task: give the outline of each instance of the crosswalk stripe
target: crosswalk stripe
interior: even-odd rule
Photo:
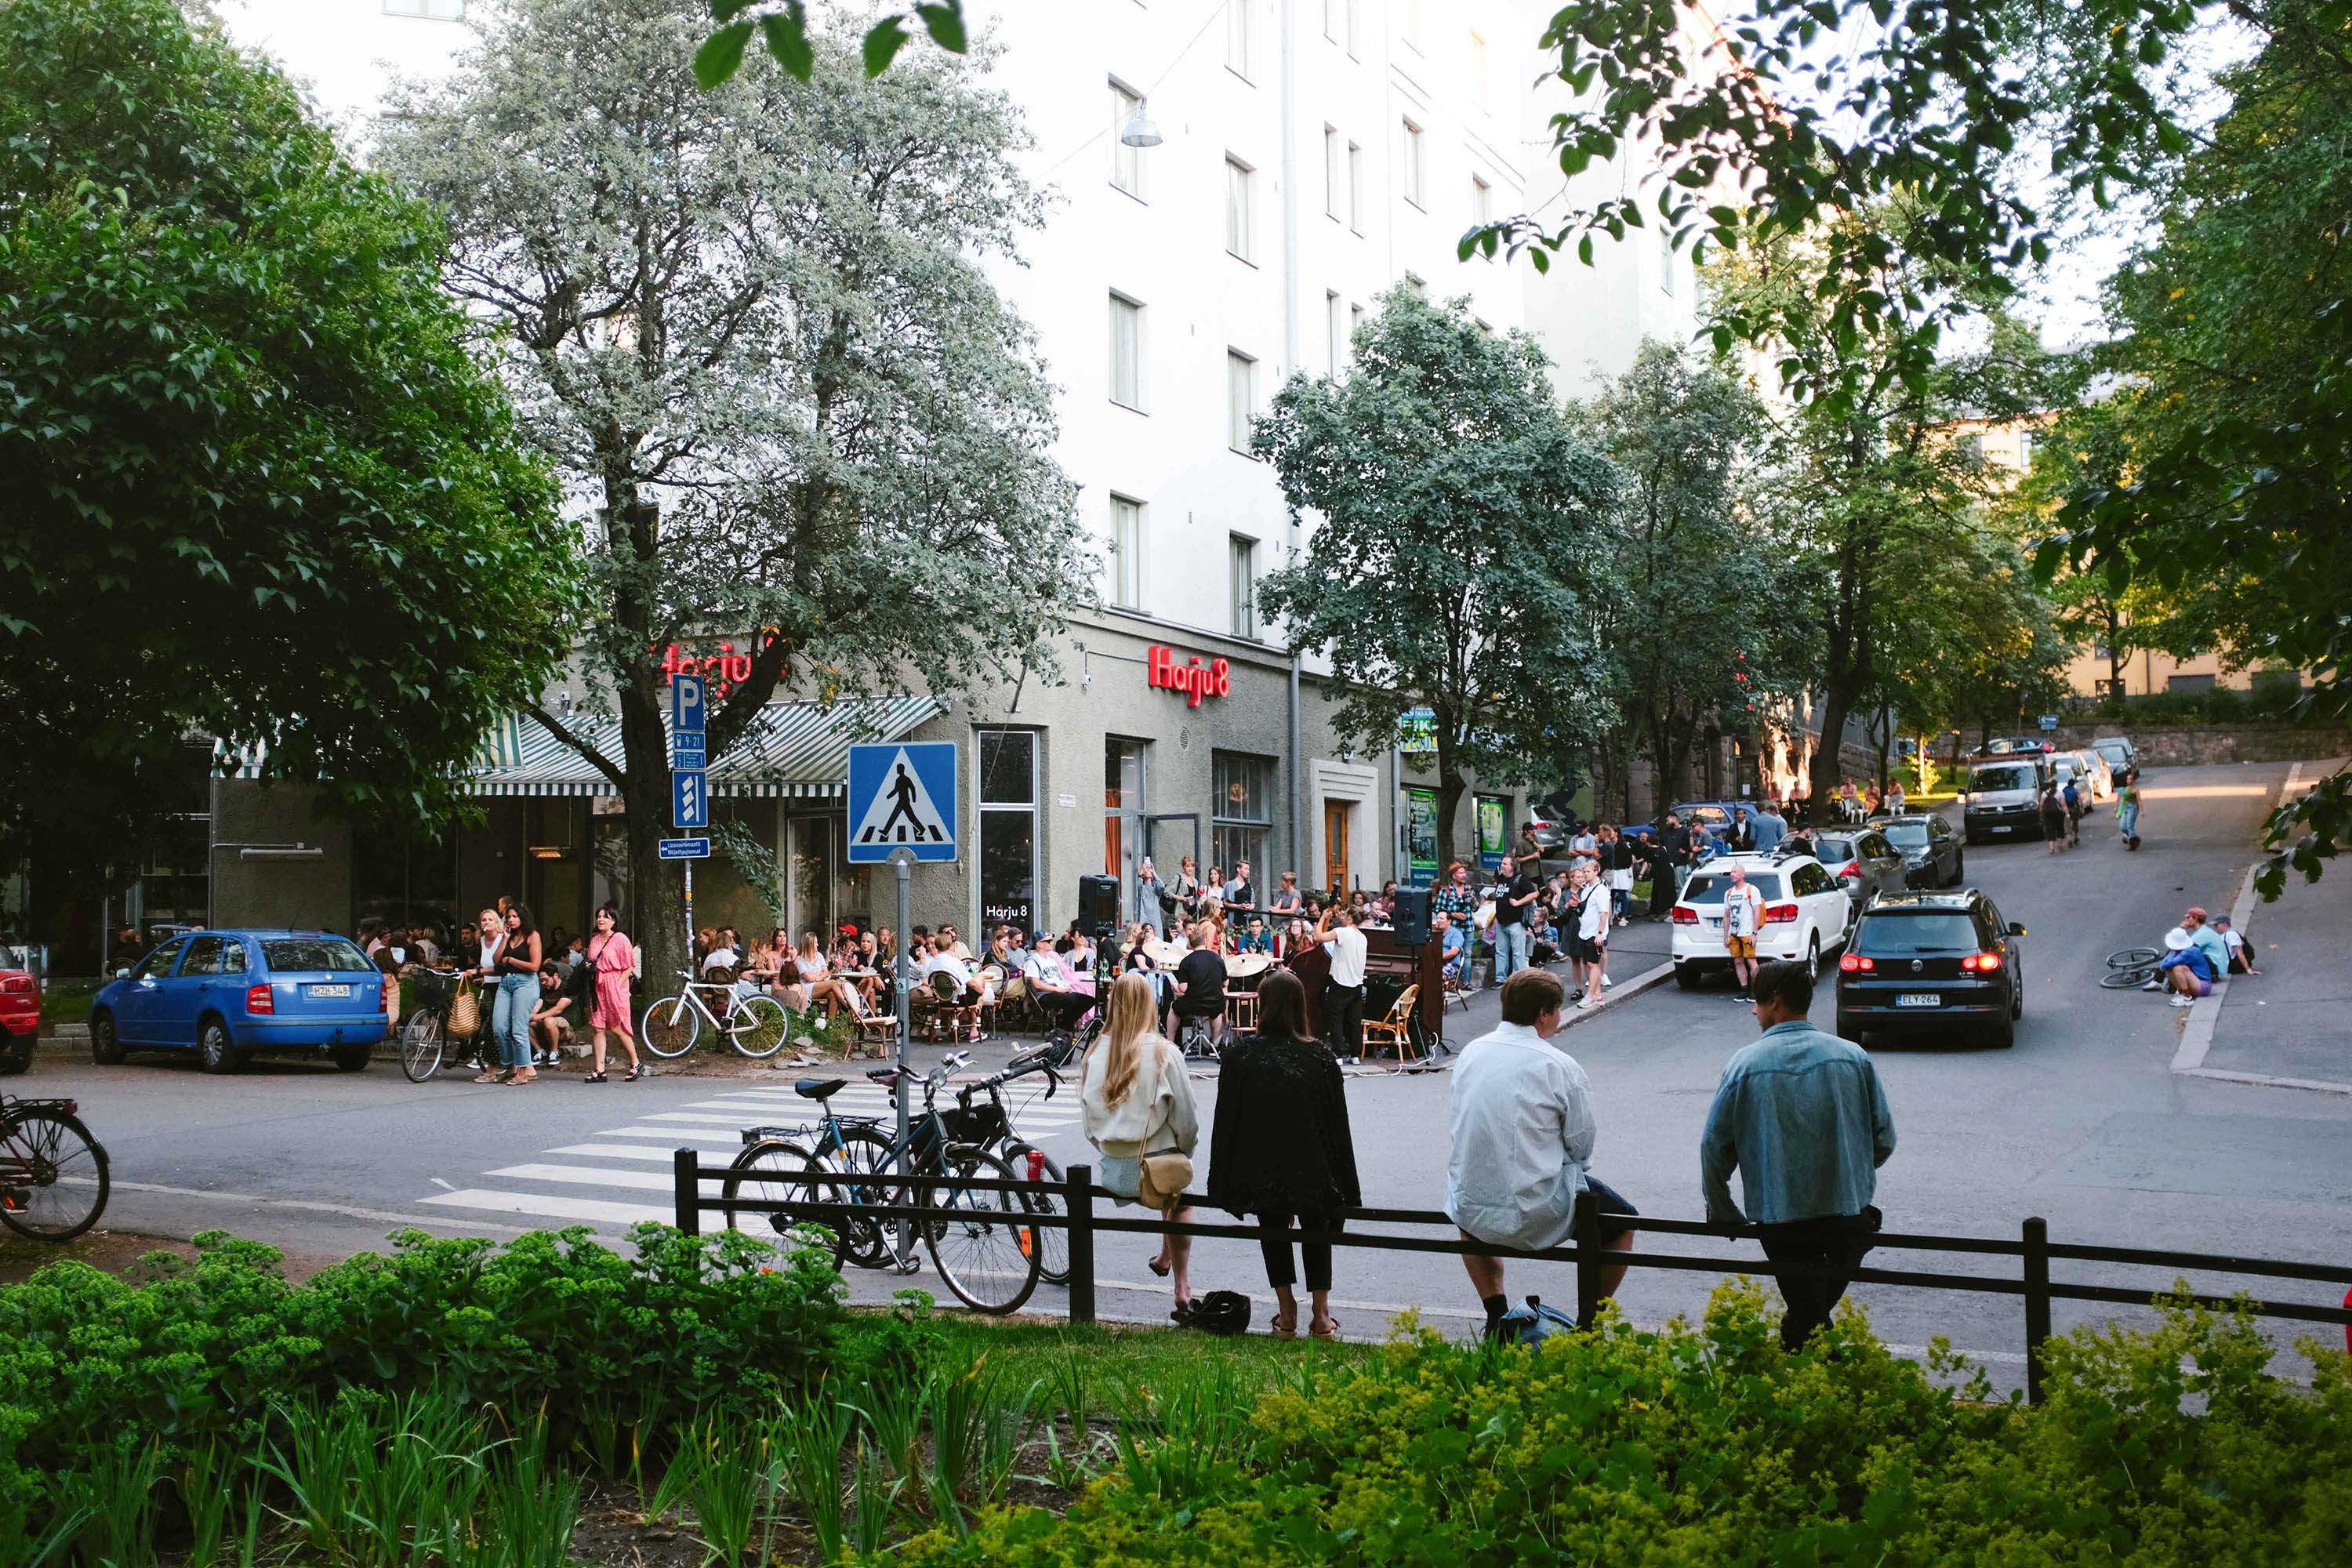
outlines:
[[[599,1143],[582,1143],[551,1149],[542,1152],[551,1155],[616,1158],[667,1163],[674,1159],[674,1151],[649,1146]]]
[[[673,1184],[671,1177],[631,1171],[608,1171],[592,1167],[536,1163],[528,1163],[485,1172],[486,1176],[529,1181],[537,1181],[658,1191],[669,1191]],[[700,1184],[707,1195],[717,1195],[721,1184],[719,1179],[706,1179]]]
[[[632,1127],[600,1130],[594,1137],[627,1137],[665,1140],[675,1145],[680,1143],[701,1143],[722,1147],[740,1146],[741,1140],[738,1131],[688,1127]]]
[[[621,1203],[569,1196],[468,1189],[421,1198],[422,1204],[629,1226],[641,1222],[672,1223],[676,1216],[671,1207]]]
[[[715,1126],[738,1127],[758,1123],[761,1119],[745,1117],[740,1114],[731,1115],[715,1115],[705,1112],[673,1111],[650,1113],[640,1120],[650,1121],[705,1124]]]

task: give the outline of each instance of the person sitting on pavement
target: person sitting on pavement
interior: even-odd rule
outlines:
[[[2230,953],[2227,942],[2210,924],[2207,910],[2200,906],[2192,906],[2185,910],[2181,924],[2205,956],[2216,978],[2227,973]]]
[[[1783,1350],[1794,1352],[1828,1320],[1880,1228],[1883,1215],[1872,1204],[1876,1173],[1896,1148],[1891,1110],[1871,1058],[1859,1046],[1815,1029],[1808,1021],[1815,984],[1801,963],[1782,961],[1764,964],[1754,979],[1754,1014],[1763,1037],[1733,1056],[1721,1076],[1699,1142],[1706,1223],[1733,1229],[1751,1223],[1761,1227],[1763,1251],[1776,1268],[1808,1270],[1780,1276],[1787,1310],[1780,1330]],[[1745,1203],[1734,1203],[1727,1181],[1737,1169]]]
[[[2196,999],[2209,994],[2221,971],[2216,969],[2191,932],[2184,927],[2175,927],[2165,938],[2167,952],[2158,967],[2166,988],[2171,992],[2170,1005],[2176,1008],[2192,1007]]]
[[[2225,973],[2231,975],[2242,974],[2250,976],[2259,975],[2260,972],[2252,967],[2244,938],[2233,929],[2231,917],[2225,915],[2214,916],[2210,925],[2225,944],[2228,955]]]
[[[568,969],[551,959],[542,963],[540,971],[540,997],[529,1018],[534,1043],[532,1060],[534,1065],[559,1066],[563,1047],[585,1022],[589,1008],[590,974],[583,964]]]
[[[1597,1140],[1597,1122],[1589,1079],[1576,1060],[1549,1043],[1561,1026],[1566,993],[1559,978],[1543,970],[1521,970],[1504,982],[1500,995],[1501,1022],[1465,1047],[1451,1077],[1451,1151],[1444,1211],[1468,1243],[1532,1251],[1559,1247],[1570,1238],[1578,1194],[1590,1190],[1601,1210],[1601,1237],[1606,1248],[1630,1252],[1634,1232],[1633,1206],[1588,1170]],[[1487,1335],[1493,1335],[1508,1308],[1503,1258],[1465,1252],[1461,1259],[1485,1311]],[[1612,1263],[1601,1271],[1600,1296],[1613,1297],[1626,1267]]]

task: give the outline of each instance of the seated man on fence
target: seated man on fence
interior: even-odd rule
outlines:
[[[1502,984],[1498,1026],[1465,1047],[1451,1079],[1451,1155],[1445,1210],[1467,1241],[1530,1251],[1558,1247],[1570,1240],[1578,1194],[1590,1189],[1600,1205],[1601,1243],[1613,1251],[1632,1250],[1633,1206],[1587,1171],[1598,1132],[1590,1084],[1580,1065],[1549,1042],[1560,1027],[1566,991],[1557,975],[1528,968],[1513,973]],[[1485,1310],[1489,1335],[1508,1310],[1503,1258],[1465,1253],[1462,1260]],[[1626,1266],[1612,1263],[1601,1273],[1601,1297],[1613,1296]]]
[[[1753,1010],[1763,1037],[1735,1054],[1723,1073],[1703,1131],[1700,1149],[1706,1221],[1727,1228],[1758,1224],[1766,1258],[1777,1268],[1787,1309],[1780,1333],[1784,1349],[1793,1352],[1830,1317],[1881,1226],[1882,1213],[1873,1205],[1875,1173],[1896,1146],[1890,1109],[1871,1058],[1857,1046],[1817,1030],[1807,1021],[1815,984],[1802,963],[1781,961],[1761,964],[1752,981]],[[1735,1167],[1740,1174],[1744,1205],[1731,1200],[1728,1179]]]

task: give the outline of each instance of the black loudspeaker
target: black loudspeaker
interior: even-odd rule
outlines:
[[[1113,876],[1097,874],[1080,877],[1078,890],[1078,919],[1082,930],[1096,935],[1115,931],[1118,921],[1118,881]]]
[[[1400,888],[1395,896],[1395,905],[1392,920],[1394,939],[1400,945],[1416,947],[1426,944],[1431,939],[1431,890],[1421,888]]]

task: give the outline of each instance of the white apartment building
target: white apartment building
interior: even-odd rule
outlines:
[[[1261,886],[1290,868],[1307,889],[1426,878],[1451,853],[1500,852],[1475,839],[1480,822],[1517,824],[1523,806],[1508,791],[1482,792],[1451,847],[1434,843],[1434,799],[1400,753],[1349,755],[1331,731],[1311,660],[1296,679],[1287,647],[1255,612],[1255,580],[1300,547],[1271,472],[1245,453],[1248,421],[1290,374],[1343,371],[1349,331],[1384,289],[1407,281],[1442,299],[1466,295],[1481,322],[1534,332],[1553,359],[1563,395],[1624,367],[1645,335],[1689,341],[1697,295],[1687,258],[1662,247],[1655,227],[1598,247],[1597,266],[1456,259],[1457,240],[1475,220],[1528,212],[1556,220],[1568,205],[1547,123],[1564,88],[1538,88],[1546,0],[968,0],[974,28],[1001,46],[992,78],[1024,108],[1034,143],[1024,161],[1054,204],[1020,267],[999,268],[999,287],[1037,330],[1048,374],[1060,388],[1058,458],[1101,544],[1107,611],[1071,628],[1067,685],[910,712],[908,738],[960,740],[967,749],[964,827],[986,852],[919,879],[919,892],[969,923],[1059,924],[1074,913],[1077,876],[1108,871],[1130,889],[1138,858],[1255,860]],[[277,58],[362,145],[368,118],[394,75],[433,73],[470,45],[466,0],[217,0],[232,37]],[[814,923],[870,907],[864,874],[840,863],[838,805],[802,798],[741,802],[794,866],[793,923]],[[493,828],[534,859],[559,839],[587,862],[602,785],[554,758],[519,758],[509,785],[537,819]],[[1156,648],[1179,666],[1225,660],[1228,695],[1202,699],[1151,683]],[[1645,189],[1637,153],[1580,176],[1577,195]],[[584,865],[579,884],[531,897],[544,915],[604,894]],[[1140,113],[1159,128],[1158,146],[1126,146],[1119,132]],[[581,797],[568,825],[547,818],[567,788]]]

